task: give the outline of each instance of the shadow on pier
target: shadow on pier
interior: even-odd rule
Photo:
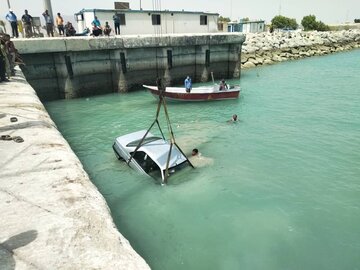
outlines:
[[[0,265],[2,270],[14,270],[16,267],[16,262],[14,256],[14,250],[27,245],[36,239],[38,234],[36,230],[30,230],[13,236],[8,239],[0,244]]]

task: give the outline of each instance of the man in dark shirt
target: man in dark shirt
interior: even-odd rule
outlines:
[[[109,22],[106,22],[104,28],[104,33],[106,36],[110,36],[111,30],[112,30],[109,24],[107,23]]]
[[[33,33],[32,32],[32,23],[33,19],[31,15],[28,14],[28,10],[25,10],[25,14],[22,17],[22,21],[24,26],[25,32],[25,37],[27,38],[32,37]]]
[[[116,15],[113,15],[113,19],[114,23],[115,33],[116,35],[120,35],[120,18],[118,14],[114,14]]]

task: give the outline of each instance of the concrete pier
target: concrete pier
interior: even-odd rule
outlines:
[[[0,269],[8,270],[21,269],[150,269],[146,263],[132,248],[129,243],[117,230],[110,215],[109,210],[103,197],[89,179],[80,162],[58,130],[39,100],[35,92],[27,82],[21,72],[17,70],[17,76],[12,78],[10,82],[0,83],[0,135],[2,139],[0,143],[0,211],[1,215],[0,226]]]
[[[246,37],[239,33],[208,33],[206,34],[176,34],[156,36],[152,35],[101,37],[46,38],[14,40],[15,44],[26,64],[23,69],[26,78],[36,91],[42,100],[49,100],[78,97],[115,92],[125,92],[135,89],[141,89],[143,84],[155,84],[156,78],[161,77],[168,85],[181,84],[186,76],[190,75],[194,82],[202,82],[210,80],[212,71],[216,79],[227,78],[239,78],[241,63],[241,47]]]

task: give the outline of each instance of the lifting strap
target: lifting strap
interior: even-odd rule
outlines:
[[[175,145],[182,154],[184,156],[191,167],[194,168],[194,167],[190,161],[186,156],[181,149],[176,143],[175,138],[170,120],[165,99],[164,96],[164,92],[166,91],[166,87],[162,84],[162,82],[160,78],[157,79],[157,84],[159,92],[159,100],[157,108],[155,120],[153,122],[142,138],[127,162],[128,166],[131,161],[142,144],[148,134],[155,124],[156,123],[159,129],[164,140],[166,140],[161,128],[158,120],[160,112],[161,106],[163,106],[164,110],[165,117],[170,139],[170,147],[167,159],[165,172],[164,177],[162,184],[167,183],[167,181],[169,174],[169,166],[173,145]]]

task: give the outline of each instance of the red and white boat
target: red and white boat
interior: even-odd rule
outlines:
[[[190,92],[186,92],[185,87],[166,87],[166,91],[162,94],[167,100],[186,101],[204,101],[217,100],[238,99],[240,92],[240,86],[234,85],[236,86],[229,86],[228,84],[228,89],[220,90],[219,91],[220,87],[217,83],[213,85],[196,87],[192,88]],[[143,87],[147,88],[156,99],[158,99],[160,92],[157,86],[153,86],[143,85]]]

